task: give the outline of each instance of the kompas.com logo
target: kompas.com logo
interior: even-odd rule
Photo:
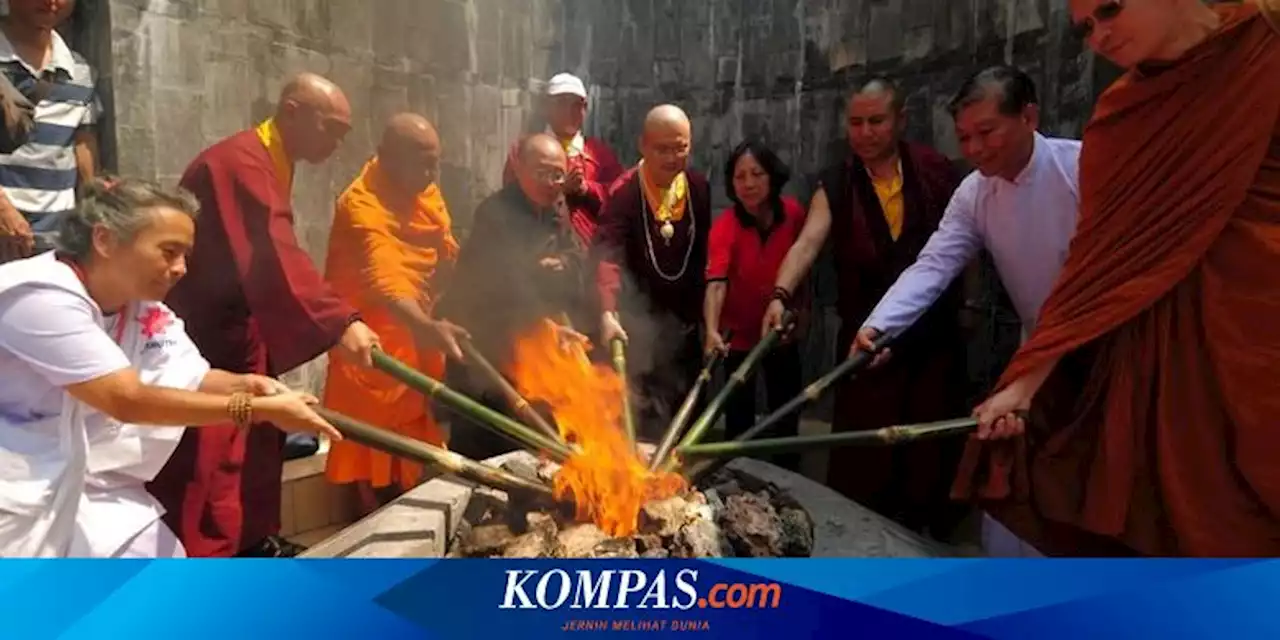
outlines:
[[[658,570],[652,576],[642,570],[578,570],[571,572],[562,569],[540,570],[505,570],[506,580],[500,609],[536,609],[552,611],[564,608],[621,610],[630,609],[665,609],[688,610],[696,608],[725,609],[777,609],[781,604],[782,586],[776,583],[717,582],[701,590],[698,585],[698,570],[682,569],[668,577],[667,570]]]

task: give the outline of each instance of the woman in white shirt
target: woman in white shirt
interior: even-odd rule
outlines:
[[[288,431],[316,431],[340,440],[336,431],[310,408],[316,398],[291,391],[273,379],[211,369],[184,333],[182,322],[160,302],[186,271],[185,257],[192,248],[198,204],[188,193],[167,191],[143,180],[96,181],[86,187],[78,206],[61,224],[58,250],[0,266],[0,557],[134,557],[183,556],[181,545],[160,519],[163,510],[144,488],[173,453],[184,426],[232,422],[245,428],[257,417]]]

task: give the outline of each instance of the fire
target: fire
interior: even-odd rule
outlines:
[[[517,390],[531,402],[541,401],[549,405],[562,437],[581,449],[562,466],[553,483],[556,498],[574,500],[577,520],[594,522],[605,534],[617,537],[632,535],[636,530],[641,507],[647,502],[673,496],[684,490],[686,485],[682,475],[666,472],[650,472],[622,429],[623,379],[609,367],[591,363],[581,343],[564,343],[555,321],[545,319],[517,341],[510,375]]]

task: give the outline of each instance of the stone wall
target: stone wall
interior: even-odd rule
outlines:
[[[109,115],[103,131],[105,162],[115,171],[173,181],[199,149],[266,116],[284,78],[303,69],[327,74],[345,88],[354,104],[355,127],[342,151],[326,166],[300,168],[294,195],[299,238],[322,261],[333,200],[371,152],[384,117],[403,108],[424,113],[438,122],[445,144],[444,190],[463,233],[473,205],[497,187],[507,143],[530,121],[530,88],[557,70],[575,71],[588,81],[593,103],[587,129],[611,142],[626,163],[636,157],[635,142],[644,112],[658,102],[673,101],[687,108],[696,126],[694,164],[714,178],[717,204],[724,204],[720,166],[732,147],[749,134],[770,141],[798,171],[789,191],[807,199],[813,174],[843,142],[840,113],[847,90],[873,72],[893,75],[904,83],[910,116],[909,135],[957,156],[951,123],[942,106],[965,74],[980,66],[1011,61],[1029,70],[1040,86],[1046,133],[1078,136],[1104,73],[1067,33],[1066,0],[378,0],[376,4],[355,0],[80,0],[68,36],[99,67]],[[1016,320],[1004,305],[987,264],[990,306],[974,348],[974,381],[983,386],[1016,340]],[[806,349],[806,378],[832,366],[834,277],[825,258],[814,275],[819,310]]]
[[[314,71],[330,77],[346,91],[353,105],[354,128],[340,152],[324,167],[300,166],[293,194],[298,234],[304,245],[322,265],[335,196],[346,186],[372,152],[386,117],[404,109],[426,114],[439,125],[444,147],[442,186],[459,225],[465,229],[473,205],[498,187],[508,144],[528,118],[530,78],[543,78],[554,40],[559,0],[268,0],[83,0],[69,31],[76,46],[98,65],[111,118],[103,132],[108,166],[121,173],[175,182],[191,159],[203,148],[268,116],[282,83],[296,71]],[[313,365],[303,377],[313,385],[319,382]]]
[[[874,73],[897,78],[906,89],[910,138],[933,144],[952,157],[958,157],[952,122],[944,106],[966,74],[987,65],[1010,61],[1029,71],[1040,89],[1045,133],[1078,137],[1094,99],[1093,60],[1069,34],[1066,0],[614,0],[563,0],[562,38],[553,60],[562,68],[581,74],[589,83],[593,101],[589,130],[611,142],[624,159],[635,158],[639,125],[646,110],[656,103],[673,102],[687,109],[694,123],[694,165],[712,177],[717,204],[724,205],[722,164],[733,147],[747,136],[759,136],[774,146],[798,174],[788,190],[805,199],[812,189],[812,176],[843,143],[842,107],[850,88]],[[1017,341],[1017,319],[999,299],[1001,295],[988,263],[986,278],[990,312],[977,326],[972,381],[983,387]],[[807,380],[834,365],[833,341],[838,325],[830,306],[834,299],[833,275],[826,259],[815,274],[819,308],[804,355]]]

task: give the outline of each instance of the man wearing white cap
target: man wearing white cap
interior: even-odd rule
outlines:
[[[547,124],[545,132],[561,142],[568,157],[568,172],[565,179],[565,204],[567,219],[584,245],[590,242],[610,186],[622,172],[622,167],[606,143],[598,138],[586,138],[582,132],[587,110],[587,94],[583,81],[570,73],[560,73],[549,79],[543,109]],[[509,156],[504,174],[504,182],[509,183],[515,180],[515,162]]]

